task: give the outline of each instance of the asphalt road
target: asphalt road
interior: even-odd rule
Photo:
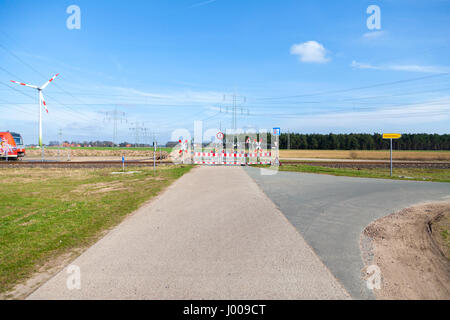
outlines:
[[[368,299],[373,298],[373,294],[367,288],[361,277],[361,270],[363,266],[359,243],[361,232],[372,221],[406,207],[423,202],[439,200],[450,200],[450,184],[442,183],[357,178],[289,172],[279,172],[275,175],[260,175],[260,169],[252,168],[245,169],[300,233],[334,275],[344,286],[354,299]]]
[[[351,297],[317,256],[298,232],[241,167],[198,167],[178,180],[161,195],[132,215],[70,264],[80,268],[81,282],[80,289],[69,289],[66,282],[74,277],[64,269],[30,295],[28,299],[345,299]]]

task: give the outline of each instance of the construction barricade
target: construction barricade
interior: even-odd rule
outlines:
[[[245,165],[246,163],[246,154],[243,152],[224,152],[223,163],[225,165]]]
[[[258,164],[271,164],[271,152],[253,152],[255,153],[250,153],[246,155],[248,160],[247,163],[247,164],[251,165]]]
[[[272,158],[271,152],[251,153],[244,153],[242,152],[228,153],[224,151],[222,153],[208,152],[194,152],[194,164],[209,165],[243,165],[266,164],[271,164]]]
[[[213,165],[218,165],[222,164],[222,155],[221,153],[211,152],[195,152],[194,155],[194,164]]]

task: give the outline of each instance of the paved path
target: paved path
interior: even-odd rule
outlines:
[[[349,297],[345,290],[324,265],[300,235],[242,168],[216,168],[202,167],[195,169],[177,181],[164,193],[148,205],[140,209],[74,261],[72,265],[79,266],[81,271],[81,290],[67,290],[66,283],[68,275],[65,268],[28,297],[32,299],[341,299]]]
[[[363,266],[359,243],[361,232],[372,221],[401,209],[424,201],[441,200],[450,200],[450,184],[442,183],[357,178],[289,172],[279,172],[275,175],[269,176],[260,174],[260,170],[255,168],[245,169],[287,217],[334,275],[341,281],[353,298],[361,299],[374,298],[360,277]]]

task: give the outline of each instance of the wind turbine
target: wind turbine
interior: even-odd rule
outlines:
[[[39,96],[39,147],[42,148],[42,106],[44,107],[47,113],[48,113],[48,109],[47,109],[45,100],[42,92],[48,85],[51,82],[59,75],[59,73],[54,76],[48,81],[41,86],[40,87],[19,82],[11,80],[10,79],[11,82],[32,88],[38,90]]]

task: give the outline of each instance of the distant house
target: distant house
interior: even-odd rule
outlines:
[[[178,143],[179,142],[170,141],[166,143],[166,147],[171,148],[175,147]]]

